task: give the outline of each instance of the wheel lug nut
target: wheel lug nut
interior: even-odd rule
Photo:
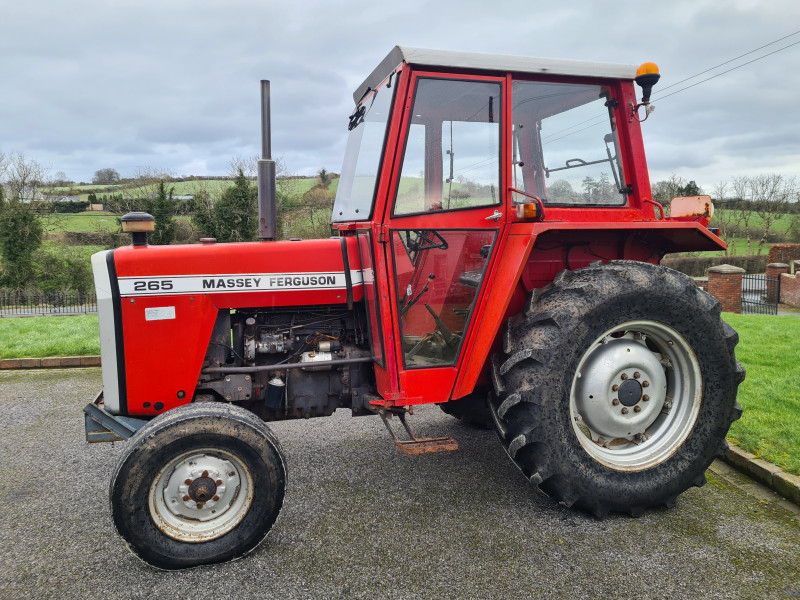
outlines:
[[[223,481],[221,479],[217,479],[215,483],[216,486],[220,486],[223,485]]]
[[[612,405],[616,406],[619,405],[619,400],[616,398],[615,397],[612,401]]]
[[[649,395],[646,394],[642,396],[642,400],[646,402],[647,401],[649,401]]]
[[[649,387],[650,384],[649,381],[646,380],[641,383],[642,387]]]
[[[616,391],[615,392],[619,390],[619,385],[615,384],[612,387],[612,391]]]
[[[190,496],[186,495],[184,495],[182,499],[183,499],[184,502],[186,502],[190,500]]]
[[[621,379],[623,380],[627,380],[628,379],[628,375],[626,373],[622,373],[621,375]]]
[[[214,501],[219,501],[220,499],[218,495],[216,495],[211,499]]]
[[[627,407],[623,407],[621,411],[623,415],[628,413],[628,409]]]
[[[202,474],[203,479],[204,478],[207,478],[209,474],[207,470],[204,470]]]
[[[640,374],[637,370],[633,375],[634,379],[639,379],[641,375]]]
[[[635,405],[634,408],[634,412],[638,413],[639,412],[641,411],[641,407],[639,405]]]
[[[191,485],[193,481],[192,480],[187,478],[184,483],[187,485]]]

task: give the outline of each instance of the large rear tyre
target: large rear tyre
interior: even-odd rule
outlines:
[[[283,501],[286,475],[283,456],[279,443],[264,422],[240,407],[213,403],[183,405],[154,419],[132,437],[113,474],[110,487],[110,499],[113,521],[118,531],[135,555],[157,568],[172,570],[236,559],[251,551],[263,540],[275,521]]]
[[[562,271],[549,287],[534,292],[525,313],[508,321],[504,343],[505,356],[494,362],[495,395],[490,404],[498,434],[511,459],[534,484],[557,500],[602,516],[613,510],[636,515],[649,506],[674,505],[677,496],[690,487],[705,484],[705,471],[716,456],[727,450],[726,434],[732,421],[739,418],[742,410],[736,402],[737,388],[745,373],[735,358],[736,332],[720,319],[719,303],[699,289],[689,277],[664,267],[629,261],[614,261],[607,265],[597,263],[576,271]]]

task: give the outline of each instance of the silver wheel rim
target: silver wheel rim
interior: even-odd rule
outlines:
[[[698,416],[702,395],[702,380],[698,361],[689,343],[676,331],[665,324],[654,321],[637,320],[624,323],[605,332],[592,343],[580,361],[573,380],[570,396],[570,418],[574,432],[584,450],[597,461],[615,470],[628,471],[644,470],[664,462],[677,451],[692,431]]]
[[[188,542],[206,542],[223,536],[239,524],[248,512],[253,500],[253,480],[250,471],[236,455],[223,450],[201,449],[185,453],[173,459],[161,469],[151,484],[148,496],[148,504],[151,517],[160,530],[173,539]]]

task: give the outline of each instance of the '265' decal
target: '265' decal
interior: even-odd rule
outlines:
[[[151,291],[155,292],[162,291],[169,291],[173,289],[173,282],[170,280],[151,280],[147,281],[137,281],[133,282],[134,286],[133,288],[135,292],[140,292]]]

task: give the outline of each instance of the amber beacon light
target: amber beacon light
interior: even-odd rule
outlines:
[[[660,77],[658,66],[652,62],[647,62],[640,65],[637,70],[634,80],[642,89],[642,98],[640,103],[635,105],[631,103],[633,114],[641,121],[645,121],[655,108],[649,104],[653,86],[659,81]],[[644,118],[638,118],[638,112],[639,108],[645,106],[645,113]]]

